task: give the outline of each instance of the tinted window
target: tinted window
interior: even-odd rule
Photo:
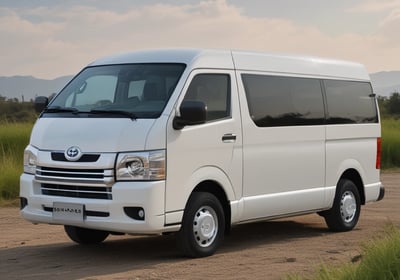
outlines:
[[[375,103],[375,99],[372,95],[372,89],[370,83],[349,81],[325,80],[324,82],[326,90],[326,94],[328,109],[328,123],[331,124],[360,123],[365,123],[378,122],[378,118]]]
[[[229,75],[221,74],[199,74],[194,77],[189,87],[184,100],[192,100],[201,101],[205,103],[207,107],[207,121],[215,120],[223,118],[230,116],[230,79]]]
[[[316,79],[259,75],[247,74],[243,74],[242,78],[245,90],[251,117],[257,126],[263,127],[274,126],[309,125],[314,125],[323,124],[325,118],[324,111],[323,98],[320,81]]]

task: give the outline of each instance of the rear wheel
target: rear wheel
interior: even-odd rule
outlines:
[[[323,215],[328,226],[330,230],[335,231],[348,231],[353,229],[356,225],[360,216],[361,206],[360,194],[355,184],[351,180],[345,179],[341,179],[338,184],[333,206],[330,210],[323,212]]]
[[[70,239],[75,242],[81,244],[97,244],[102,242],[108,237],[109,233],[109,232],[97,230],[89,229],[74,226],[70,226],[66,225],[64,227],[65,231]]]
[[[211,255],[215,252],[222,241],[224,236],[225,224],[225,219],[223,209],[218,199],[213,194],[202,192],[194,192],[189,200],[185,211],[181,228],[177,235],[177,241],[178,245],[186,256],[191,257],[203,257]]]

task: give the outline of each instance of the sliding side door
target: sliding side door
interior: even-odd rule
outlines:
[[[244,175],[243,180],[244,212],[243,219],[246,220],[306,212],[324,207],[325,157],[325,146],[324,105],[321,84],[318,79],[266,75],[242,73],[240,90],[244,92],[241,96],[243,126],[243,143]]]

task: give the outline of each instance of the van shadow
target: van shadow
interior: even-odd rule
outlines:
[[[52,280],[56,275],[58,279],[73,279],[120,273],[140,269],[151,269],[160,264],[178,263],[187,261],[176,248],[175,237],[173,234],[165,236],[156,236],[113,239],[98,245],[88,246],[82,246],[72,243],[60,243],[47,245],[31,246],[21,245],[20,247],[0,249],[0,275],[7,275],[7,279],[43,279],[48,278]],[[278,243],[300,238],[311,238],[329,233],[326,228],[292,221],[271,221],[259,223],[240,225],[233,228],[230,235],[226,237],[224,243],[216,254],[224,254],[238,251],[267,244]],[[213,261],[206,258],[202,262]]]
[[[276,220],[274,221],[270,221],[239,225],[232,228],[231,234],[226,237],[221,251],[226,252],[230,252],[267,244],[287,242],[288,241],[294,239],[310,238],[324,235],[331,234],[324,224],[309,224],[291,220]]]

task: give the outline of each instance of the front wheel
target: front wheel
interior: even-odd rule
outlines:
[[[70,226],[66,225],[64,227],[65,231],[70,239],[75,242],[81,244],[97,244],[102,242],[108,237],[109,233],[109,232],[97,230],[89,229],[74,226]]]
[[[351,180],[345,179],[341,179],[338,184],[333,206],[331,209],[324,212],[323,215],[328,226],[330,230],[339,232],[352,230],[356,225],[360,216],[361,206],[360,194],[355,184]]]
[[[202,192],[194,192],[191,196],[186,207],[181,228],[177,235],[177,241],[178,245],[186,256],[191,257],[204,257],[212,255],[215,252],[222,241],[224,236],[225,224],[225,218],[223,209],[218,199],[213,194]]]

